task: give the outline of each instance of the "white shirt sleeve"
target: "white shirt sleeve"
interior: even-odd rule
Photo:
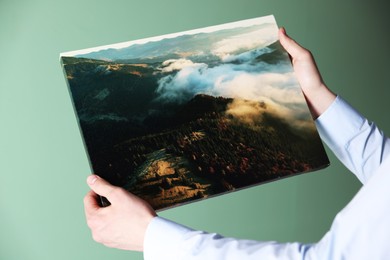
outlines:
[[[218,259],[234,260],[241,259],[294,260],[302,259],[305,255],[307,260],[318,259],[313,256],[309,256],[314,252],[309,252],[311,245],[306,245],[298,243],[278,243],[273,241],[265,242],[250,240],[243,240],[232,238],[227,238],[215,233],[208,233],[200,231],[196,231],[163,218],[159,217],[155,217],[149,225],[146,233],[144,245],[144,260],[165,259],[173,260]]]
[[[266,242],[226,238],[220,235],[197,231],[191,229],[160,217],[155,217],[150,224],[146,232],[144,244],[144,260],[162,259],[177,260],[206,259],[256,259],[279,260],[332,260],[351,259],[355,260],[378,259],[390,259],[390,252],[387,248],[390,240],[390,192],[390,157],[382,163],[390,152],[389,139],[371,123],[364,118],[338,96],[330,107],[316,122],[321,136],[342,162],[366,184],[349,204],[336,217],[329,232],[317,244],[311,244]]]
[[[365,260],[369,259],[382,260],[386,260],[390,259],[390,218],[390,156],[388,156],[377,169],[369,180],[360,190],[346,207],[342,211],[338,213],[332,224],[331,228],[325,236],[316,244],[310,249],[318,256],[322,256],[317,259],[332,260]]]
[[[354,173],[363,184],[370,178],[385,158],[390,152],[390,139],[386,137],[382,131],[373,123],[367,120],[344,100],[338,96],[328,109],[316,120],[317,128],[322,139],[329,147],[338,158],[348,169]]]

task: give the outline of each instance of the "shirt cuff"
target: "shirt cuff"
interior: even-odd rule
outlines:
[[[155,217],[150,223],[146,231],[144,243],[144,260],[161,259],[181,259],[182,251],[180,248],[180,244],[183,240],[183,236],[187,233],[193,231],[193,230],[189,228],[168,220],[161,217]]]
[[[346,145],[348,145],[350,140],[357,134],[358,134],[360,129],[365,122],[365,118],[343,99],[338,95],[330,106],[321,116],[317,118],[315,122],[319,133],[321,137],[324,141],[333,151],[337,153],[337,150],[344,149]]]

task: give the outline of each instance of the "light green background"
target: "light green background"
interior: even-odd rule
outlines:
[[[389,109],[389,28],[388,1],[367,0],[276,0],[166,0],[88,1],[72,0],[62,1],[44,0],[28,1],[0,0],[0,260],[17,260],[142,259],[142,254],[106,248],[94,242],[85,223],[82,200],[88,188],[85,182],[89,168],[59,60],[59,52],[85,48],[176,32],[271,14],[275,15],[279,25],[286,27],[289,34],[313,52],[327,84],[336,92],[342,95],[386,132],[390,134]],[[160,215],[198,229],[221,233],[227,236],[260,240],[315,242],[328,230],[335,215],[349,201],[360,186],[353,176],[329,153],[332,164],[328,169],[255,187],[223,196],[165,211]]]

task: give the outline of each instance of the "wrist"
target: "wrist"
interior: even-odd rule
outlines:
[[[336,94],[331,91],[323,82],[319,87],[313,88],[309,90],[304,91],[304,95],[313,118],[314,119],[318,118],[322,113],[326,111],[328,107],[332,104],[336,97]]]

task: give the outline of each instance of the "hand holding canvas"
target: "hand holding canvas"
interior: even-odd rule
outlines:
[[[316,63],[310,51],[302,47],[287,35],[285,29],[281,28],[279,31],[279,38],[280,42],[291,58],[294,71],[306,99],[313,118],[317,118],[319,116],[326,110],[336,97],[325,84],[317,67]]]
[[[156,215],[155,211],[143,200],[121,188],[112,185],[96,175],[92,175],[88,177],[87,182],[91,189],[85,197],[84,200],[85,213],[88,225],[92,232],[93,239],[97,242],[104,244],[105,246],[128,250],[143,251],[143,245],[146,228],[150,222]],[[111,205],[106,207],[100,207],[97,201],[97,195],[106,197],[110,201]]]

